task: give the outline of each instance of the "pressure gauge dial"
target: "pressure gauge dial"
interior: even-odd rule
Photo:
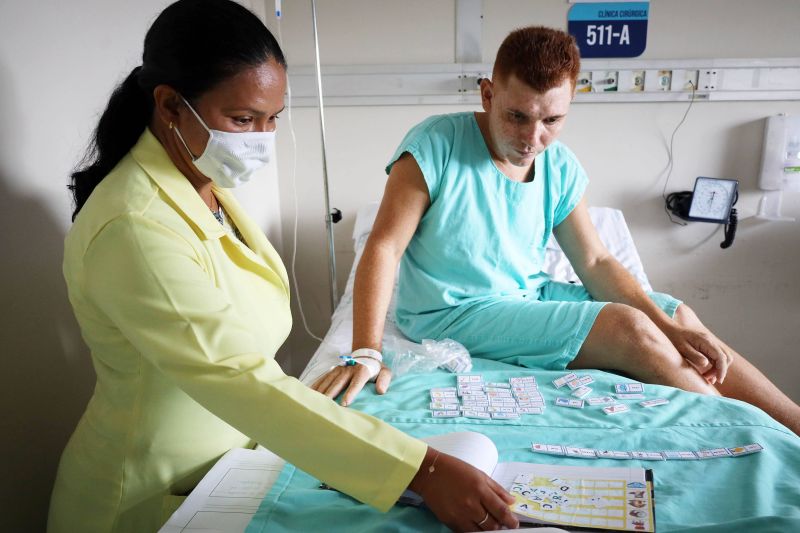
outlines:
[[[695,184],[688,216],[689,220],[723,223],[727,223],[729,218],[731,209],[737,197],[738,191],[738,180],[698,177]]]

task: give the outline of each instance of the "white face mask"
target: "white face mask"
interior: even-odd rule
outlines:
[[[248,181],[253,172],[261,168],[269,162],[271,145],[274,141],[275,132],[248,132],[234,133],[210,129],[189,103],[181,97],[200,123],[209,132],[209,140],[202,154],[195,158],[190,150],[177,127],[174,128],[179,138],[190,155],[195,166],[201,173],[211,179],[218,185],[225,188],[234,188]]]

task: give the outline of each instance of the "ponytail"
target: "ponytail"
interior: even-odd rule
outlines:
[[[150,122],[154,111],[153,89],[161,84],[168,85],[190,101],[246,68],[256,66],[273,59],[285,68],[286,61],[278,43],[263,23],[251,11],[231,0],[178,0],[160,13],[145,36],[141,67],[135,68],[113,93],[106,109],[100,119],[86,154],[71,178],[69,188],[73,193],[75,204],[73,221],[95,188],[131,149]]]
[[[145,93],[139,86],[138,77],[141,67],[136,67],[120,85],[114,90],[107,106],[100,119],[87,152],[78,169],[71,176],[71,183],[69,187],[73,194],[75,207],[72,217],[73,221],[94,189],[103,179],[133,147],[151,119],[153,108],[152,96]]]

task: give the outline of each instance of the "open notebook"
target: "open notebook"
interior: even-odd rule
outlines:
[[[456,457],[480,469],[509,491],[516,498],[512,510],[523,523],[560,525],[579,530],[644,531],[655,532],[655,519],[652,486],[652,471],[639,467],[585,467],[537,464],[524,462],[498,462],[498,452],[493,442],[483,434],[472,432],[454,432],[422,439],[435,449]],[[402,499],[407,503],[417,503],[419,498],[408,490]]]

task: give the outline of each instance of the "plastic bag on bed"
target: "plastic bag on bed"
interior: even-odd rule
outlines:
[[[387,363],[394,376],[400,376],[407,373],[423,373],[430,372],[440,367],[455,373],[467,372],[471,370],[472,366],[471,356],[466,348],[458,342],[451,339],[446,339],[439,341],[425,339],[419,344],[406,339],[399,338],[393,335],[388,335],[383,342],[383,350]]]

